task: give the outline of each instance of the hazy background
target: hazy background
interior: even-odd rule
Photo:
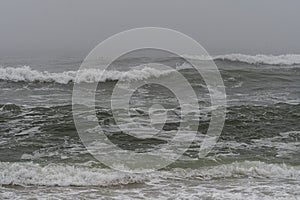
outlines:
[[[111,0],[107,1],[93,0],[0,0],[0,56],[66,56],[84,56],[100,42],[113,34],[132,28],[148,26],[156,26],[170,28],[180,31],[194,38],[207,49],[210,54],[242,53],[247,54],[273,54],[300,53],[300,1],[294,0],[285,1],[275,0],[261,0],[241,1],[237,0],[177,1],[172,0],[154,1],[144,1],[140,0],[120,1]]]

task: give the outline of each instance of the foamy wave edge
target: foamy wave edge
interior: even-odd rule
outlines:
[[[24,66],[16,68],[10,67],[0,68],[0,80],[3,80],[15,82],[56,82],[62,84],[67,84],[71,82],[84,83],[89,83],[110,81],[123,80],[131,81],[138,80],[142,80],[153,77],[157,77],[170,74],[175,70],[161,70],[145,66],[145,67],[138,69],[134,69],[127,71],[105,71],[98,69],[87,69],[76,71],[66,71],[59,73],[52,73],[45,71],[41,72],[33,69],[29,66]]]
[[[145,174],[129,173],[125,173],[108,169],[94,167],[90,163],[86,164],[69,165],[67,164],[49,164],[45,166],[36,163],[28,162],[11,163],[9,162],[0,162],[1,177],[0,182],[1,185],[32,185],[55,186],[110,186],[131,184],[140,183],[144,183],[148,181],[160,179],[195,179],[206,180],[220,178],[245,178],[249,177],[254,178],[285,178],[300,180],[300,173],[299,168],[288,166],[284,164],[269,164],[257,161],[245,161],[243,162],[238,162],[216,166],[199,168],[200,169],[190,169],[176,168],[169,171],[163,170]]]
[[[234,54],[227,54],[227,55],[207,56],[187,55],[183,55],[183,57],[191,59],[206,60],[226,60],[236,62],[241,62],[250,64],[254,64],[277,65],[283,65],[281,66],[288,65],[286,66],[293,65],[299,65],[300,63],[300,55],[296,54],[276,55],[264,55],[260,54],[256,55]]]

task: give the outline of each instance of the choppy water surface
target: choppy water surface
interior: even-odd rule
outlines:
[[[201,159],[197,157],[200,144],[195,141],[181,158],[166,168],[150,173],[141,174],[120,172],[106,167],[94,159],[87,151],[80,140],[74,125],[72,113],[72,90],[77,70],[81,62],[75,59],[63,59],[47,61],[7,59],[1,59],[0,78],[0,194],[0,199],[45,199],[54,198],[129,199],[170,199],[296,199],[300,198],[300,60],[298,55],[292,55],[275,57],[265,56],[228,55],[215,57],[215,62],[219,68],[226,88],[227,98],[227,112],[225,124],[222,134],[214,148],[205,159]],[[163,125],[163,132],[154,139],[143,140],[137,139],[118,130],[109,107],[111,91],[118,80],[142,80],[147,78],[172,76],[172,72],[158,70],[147,66],[147,62],[153,61],[146,58],[125,59],[116,65],[129,67],[131,71],[126,72],[114,70],[99,77],[102,72],[95,70],[81,72],[80,81],[87,84],[97,81],[99,85],[96,97],[96,109],[97,117],[108,138],[123,148],[139,151],[158,146],[167,142],[167,138],[177,131],[180,121],[180,109],[175,96],[164,88],[157,85],[147,85],[139,89],[132,97],[130,107],[132,117],[143,125],[136,130],[142,134],[146,133],[149,122],[149,108],[153,104],[160,104],[169,109],[167,122]],[[206,133],[210,119],[211,106],[208,91],[201,77],[179,58],[159,58],[160,63],[174,65],[189,80],[199,97],[200,113],[197,140]],[[124,119],[123,128],[130,132],[132,125]]]

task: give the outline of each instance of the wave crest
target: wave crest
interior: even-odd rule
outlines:
[[[256,65],[256,64],[273,65],[288,65],[286,66],[293,65],[299,65],[300,63],[300,55],[295,54],[277,55],[263,55],[261,54],[255,55],[235,54],[226,54],[228,55],[224,55],[212,56],[213,57],[207,56],[201,56],[185,55],[183,56],[190,59],[207,60],[225,60],[235,62],[239,62]]]
[[[274,56],[275,55],[255,55],[255,56],[239,54],[228,54],[230,55],[216,56],[215,59],[219,59],[233,61],[237,61],[246,63],[251,64],[257,64],[276,65],[295,65],[300,64],[300,55],[291,54]]]
[[[106,186],[123,185],[139,183],[144,183],[148,181],[162,179],[168,180],[173,179],[196,179],[205,180],[231,178],[274,178],[300,180],[300,174],[299,167],[295,166],[294,167],[283,164],[269,164],[257,161],[245,161],[243,162],[234,162],[234,163],[208,167],[202,167],[195,169],[174,168],[169,171],[162,170],[147,174],[131,173],[127,173],[116,171],[111,169],[95,167],[96,162],[91,162],[73,165],[63,164],[49,164],[45,166],[36,163],[28,162],[13,163],[5,162],[0,162],[1,177],[0,182],[1,185],[35,185],[58,186]]]
[[[92,168],[89,166],[80,166],[57,164],[51,164],[44,166],[34,163],[15,163],[1,162],[0,167],[2,176],[0,180],[0,185],[34,185],[57,186],[105,186],[124,185],[137,183],[141,183],[145,181],[143,177],[135,174],[126,174],[121,172],[115,171],[108,169],[96,168]]]
[[[122,80],[130,80],[128,81],[137,80],[141,80],[153,77],[158,77],[163,75],[167,75],[173,72],[173,70],[164,70],[164,71],[157,69],[145,66],[139,69],[133,69],[129,71],[124,72],[120,71],[105,71],[98,69],[87,69],[76,71],[67,71],[60,73],[52,73],[45,71],[41,72],[36,70],[31,69],[29,66],[25,66],[21,67],[15,68],[12,67],[0,68],[0,79],[3,80],[15,82],[56,82],[62,84],[66,84],[70,82],[83,82],[87,83],[100,82]],[[78,77],[76,77],[78,73]]]

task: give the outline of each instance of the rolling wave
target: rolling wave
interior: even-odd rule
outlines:
[[[174,70],[161,70],[145,66],[144,68],[138,69],[133,69],[129,71],[124,72],[120,71],[105,71],[98,69],[88,69],[77,71],[66,71],[59,73],[52,73],[45,71],[41,72],[36,70],[31,69],[31,67],[27,66],[15,68],[12,67],[0,68],[0,80],[10,81],[15,82],[56,82],[62,84],[67,84],[71,82],[84,83],[104,82],[108,81],[125,80],[131,81],[136,80],[141,80],[153,77],[157,77],[170,74]]]
[[[260,54],[256,55],[234,54],[228,54],[226,55],[221,55],[209,57],[205,56],[189,55],[185,55],[183,56],[190,59],[207,60],[222,60],[226,61],[239,62],[256,65],[258,64],[271,65],[282,65],[280,66],[288,65],[286,66],[295,65],[299,65],[300,63],[300,55],[296,54],[276,55],[264,55]]]
[[[71,82],[83,82],[87,83],[98,82],[114,81],[119,80],[142,80],[153,77],[157,77],[167,75],[173,72],[173,70],[161,70],[157,68],[145,65],[135,67],[128,71],[122,71],[110,70],[104,71],[100,69],[86,69],[78,71],[66,71],[58,73],[53,73],[46,71],[40,71],[32,69],[30,66],[24,66],[15,68],[13,67],[0,67],[0,80],[10,81],[15,82],[56,82],[62,84],[67,84]],[[255,56],[240,54],[228,54],[226,55],[220,55],[211,57],[203,56],[183,55],[183,57],[191,59],[206,60],[226,61],[246,63],[252,65],[257,65],[259,64],[266,65],[287,66],[300,65],[300,55],[292,54],[273,56],[275,55],[255,55]],[[185,63],[177,67],[176,70],[179,70],[191,68],[191,65]]]
[[[236,162],[229,164],[224,164],[216,166],[206,167],[202,167],[195,169],[174,168],[168,171],[163,170],[154,172],[149,174],[130,173],[126,173],[105,168],[94,167],[94,162],[85,163],[73,165],[63,164],[49,164],[45,166],[36,163],[28,162],[13,163],[5,162],[0,162],[1,175],[0,184],[3,185],[34,185],[57,186],[108,186],[123,185],[139,183],[144,183],[153,180],[162,179],[160,180],[181,179],[195,179],[206,180],[230,178],[244,178],[248,177],[255,178],[288,178],[291,180],[299,180],[300,176],[300,173],[297,166],[292,167],[284,164],[269,164],[257,161],[245,161],[243,162]]]

